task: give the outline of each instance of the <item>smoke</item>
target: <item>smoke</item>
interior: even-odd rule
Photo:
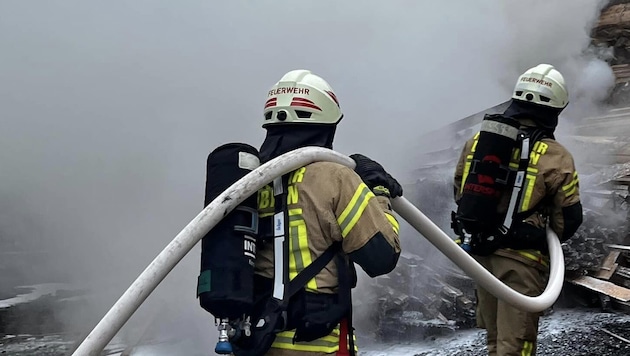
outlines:
[[[418,162],[414,161],[417,139],[427,132],[506,100],[519,73],[541,62],[554,63],[565,75],[572,95],[569,113],[594,112],[614,80],[609,67],[588,50],[589,32],[602,5],[591,0],[535,1],[391,1],[301,2],[278,0],[271,2],[225,1],[129,1],[113,2],[47,1],[34,8],[26,2],[11,0],[0,2],[0,117],[0,196],[2,200],[0,235],[46,251],[47,257],[32,261],[39,273],[24,279],[70,281],[93,292],[82,311],[65,316],[72,329],[89,330],[159,252],[202,209],[206,154],[222,143],[237,141],[258,145],[262,140],[261,113],[266,91],[286,71],[305,67],[326,78],[336,91],[346,117],[339,126],[334,148],[346,154],[361,152],[383,163],[396,176],[405,181]],[[199,307],[195,297],[199,252],[198,245],[154,292],[131,323],[159,325],[173,335],[191,336],[197,350],[213,346],[212,318]],[[403,247],[420,248],[407,237]]]

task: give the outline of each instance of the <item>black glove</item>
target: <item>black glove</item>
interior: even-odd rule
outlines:
[[[355,171],[361,178],[367,186],[377,194],[385,195],[394,198],[402,196],[403,192],[402,186],[398,182],[398,181],[389,174],[385,170],[380,164],[361,154],[354,154],[349,156],[356,162]]]

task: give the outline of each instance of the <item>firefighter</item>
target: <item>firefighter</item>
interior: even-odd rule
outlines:
[[[571,153],[554,139],[554,134],[559,115],[568,103],[568,94],[562,74],[551,65],[541,64],[525,71],[518,79],[514,88],[511,103],[502,116],[517,120],[521,133],[528,135],[537,132],[542,139],[531,143],[531,153],[524,158],[526,173],[520,196],[516,201],[515,218],[504,238],[493,240],[499,244],[483,256],[472,254],[493,275],[515,290],[529,296],[539,296],[543,291],[548,279],[548,255],[545,226],[550,226],[562,242],[571,238],[582,222],[582,206],[580,201],[578,175]],[[477,326],[487,330],[487,346],[489,355],[512,356],[535,355],[539,318],[542,313],[533,313],[520,310],[498,299],[478,285],[477,290]],[[471,174],[471,162],[479,137],[479,132],[465,143],[454,174],[455,201],[460,204],[467,176]],[[497,206],[499,212],[506,212],[508,199],[503,199]],[[519,154],[515,149],[510,166],[517,167]]]
[[[395,268],[400,255],[399,224],[391,209],[390,200],[402,195],[402,187],[381,165],[363,155],[356,154],[351,156],[357,162],[354,170],[333,162],[315,162],[289,173],[286,178],[286,213],[288,217],[288,256],[284,256],[288,270],[288,281],[294,281],[298,275],[334,246],[339,246],[335,259],[316,272],[289,300],[284,327],[279,326],[267,355],[295,355],[354,354],[357,349],[352,331],[350,289],[356,285],[356,271],[353,267],[356,262],[371,278],[386,274]],[[285,74],[268,92],[264,110],[263,127],[266,131],[266,137],[260,149],[260,161],[264,163],[287,152],[306,146],[332,148],[336,128],[343,116],[335,92],[325,80],[307,70],[294,70]],[[276,294],[277,275],[281,264],[276,261],[281,244],[275,246],[270,235],[258,249],[255,267],[257,296],[263,301]],[[274,182],[258,192],[258,205],[262,234],[271,235],[272,219],[280,213],[279,203],[274,198]],[[264,303],[257,303],[260,315]],[[258,316],[260,320],[272,320]]]

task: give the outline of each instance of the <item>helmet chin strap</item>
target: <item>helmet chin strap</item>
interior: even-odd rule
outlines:
[[[336,125],[300,124],[289,124],[287,125],[270,125],[266,127],[267,133],[264,141],[260,149],[260,156],[261,164],[268,161],[283,154],[302,147],[313,146],[331,149],[333,142],[336,129]]]

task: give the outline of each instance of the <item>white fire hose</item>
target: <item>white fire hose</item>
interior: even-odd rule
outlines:
[[[217,224],[240,203],[279,176],[316,161],[326,161],[335,162],[352,168],[356,165],[352,159],[329,149],[314,147],[306,147],[289,152],[262,165],[239,180],[222,193],[200,212],[162,251],[137,278],[75,350],[71,356],[98,356],[105,347],[156,287],[185,255]],[[490,273],[470,256],[445,233],[404,197],[399,197],[392,200],[392,207],[396,212],[479,284],[498,298],[520,309],[531,312],[537,312],[545,310],[555,302],[561,292],[564,276],[564,257],[557,235],[547,228],[547,238],[550,255],[550,276],[546,289],[541,295],[534,297],[522,295],[504,284]]]

